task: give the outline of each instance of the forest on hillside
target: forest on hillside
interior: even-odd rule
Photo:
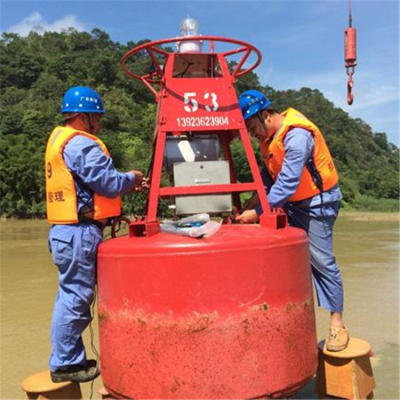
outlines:
[[[45,195],[44,154],[47,138],[54,127],[61,122],[60,105],[64,92],[72,86],[80,85],[89,86],[97,90],[104,99],[106,109],[101,136],[109,149],[117,168],[123,171],[132,169],[147,170],[151,155],[156,109],[153,95],[141,82],[130,79],[120,69],[120,59],[126,51],[144,42],[129,42],[125,45],[112,41],[108,34],[98,29],[89,32],[78,32],[72,29],[61,33],[47,32],[42,35],[32,31],[26,38],[12,33],[3,33],[0,42],[0,212],[3,217],[45,217]],[[370,209],[393,211],[398,210],[399,200],[399,149],[387,140],[386,132],[374,132],[370,126],[360,119],[355,119],[326,99],[320,91],[307,88],[296,90],[278,91],[268,86],[262,86],[256,74],[250,73],[237,82],[236,88],[238,92],[252,88],[264,91],[274,104],[275,108],[282,111],[288,107],[297,108],[317,124],[324,134],[340,174],[340,182],[346,206],[365,210]],[[241,145],[239,142],[233,144],[235,167],[239,181],[249,181],[250,174]],[[144,195],[128,197],[125,202],[126,212],[143,211]],[[149,72],[152,63],[146,54],[139,54],[134,57],[135,71]]]

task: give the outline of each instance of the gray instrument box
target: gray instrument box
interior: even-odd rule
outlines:
[[[229,162],[225,161],[210,161],[198,162],[181,162],[173,164],[173,170],[175,187],[184,186],[208,185],[219,184],[230,184]],[[231,212],[232,208],[232,198],[231,194],[218,194],[215,195],[177,196],[175,200],[176,204],[176,215],[203,213]]]

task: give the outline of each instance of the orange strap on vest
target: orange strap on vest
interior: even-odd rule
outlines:
[[[58,126],[52,132],[47,144],[45,159],[46,187],[46,198],[47,218],[49,223],[56,224],[71,224],[79,222],[77,210],[77,198],[74,179],[66,165],[63,156],[63,151],[66,144],[76,135],[82,135],[96,142],[100,147],[106,156],[110,155],[104,143],[97,137],[83,131],[79,131],[69,127]],[[94,220],[100,220],[121,215],[122,202],[120,196],[111,199],[94,193]]]
[[[322,191],[326,191],[330,189],[338,183],[338,175],[331,155],[322,134],[316,125],[306,118],[304,115],[292,108],[290,108],[281,114],[285,117],[281,127],[269,143],[261,143],[261,151],[266,167],[274,181],[276,181],[281,170],[285,156],[284,139],[287,133],[294,128],[302,128],[308,131],[313,135],[314,141],[313,164],[304,166],[299,185],[295,193],[289,200],[290,202],[298,201],[313,197]],[[315,170],[311,173],[311,169]]]

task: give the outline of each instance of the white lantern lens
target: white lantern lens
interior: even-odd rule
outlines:
[[[195,19],[190,17],[186,17],[180,24],[181,36],[198,36],[199,34],[199,30],[198,21]]]

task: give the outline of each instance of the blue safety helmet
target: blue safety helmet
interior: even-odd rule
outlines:
[[[244,121],[251,117],[255,115],[259,112],[266,109],[271,108],[272,103],[264,94],[259,91],[255,90],[247,90],[240,95],[239,100],[239,105],[241,109],[243,115]]]
[[[99,94],[94,90],[87,87],[78,86],[70,88],[65,94],[62,103],[61,110],[62,113],[93,113],[104,114],[105,112],[103,102]]]

